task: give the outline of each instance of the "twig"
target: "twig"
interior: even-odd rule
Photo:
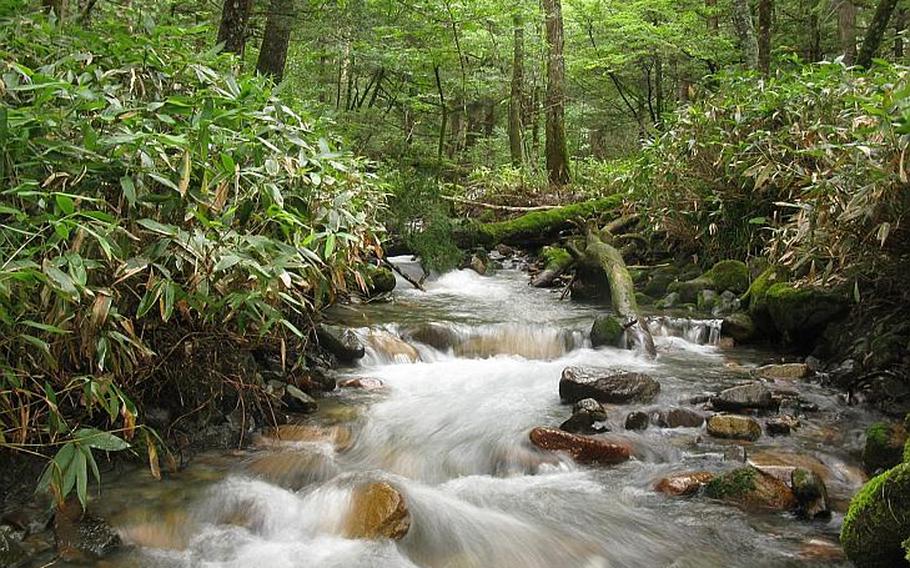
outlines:
[[[381,263],[385,266],[389,268],[399,275],[409,283],[415,288],[421,291],[426,292],[426,290],[422,283],[415,280],[405,273],[399,268],[392,263],[387,260],[386,258],[381,259]]]

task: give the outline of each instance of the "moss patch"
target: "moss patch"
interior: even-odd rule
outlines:
[[[867,470],[871,472],[891,468],[903,461],[907,439],[907,433],[902,424],[890,424],[883,422],[878,422],[871,425],[866,431],[866,438],[863,453],[863,462]]]
[[[706,485],[706,495],[714,499],[735,498],[740,497],[749,492],[755,490],[755,480],[758,472],[753,467],[742,467],[715,478]]]
[[[718,293],[729,290],[739,294],[746,292],[749,287],[749,281],[750,277],[747,265],[743,262],[735,260],[727,260],[716,263],[708,272],[703,275],[703,278],[710,279],[714,284],[714,288]]]
[[[565,267],[571,264],[573,260],[570,254],[564,249],[560,247],[546,246],[541,250],[540,257],[545,261],[545,269],[550,270],[561,270]]]
[[[603,317],[598,317],[595,321],[592,328],[590,336],[593,347],[606,346],[618,346],[624,332],[624,328],[622,323],[619,318],[612,316],[607,316]]]
[[[902,546],[910,537],[910,464],[902,464],[870,480],[853,499],[844,521],[841,533],[841,542],[849,559],[861,568],[882,568],[899,566],[905,558],[905,552]]]
[[[776,330],[782,334],[785,340],[794,340],[798,337],[804,341],[812,340],[826,325],[844,313],[848,306],[845,298],[825,290],[811,287],[798,288],[786,283],[777,283],[768,288],[765,297],[768,312]]]

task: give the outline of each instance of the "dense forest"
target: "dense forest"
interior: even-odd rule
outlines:
[[[709,436],[751,442],[814,420],[803,397],[789,416],[783,409],[796,394],[774,390],[788,376],[825,390],[821,407],[846,434],[811,444],[843,445],[864,473],[830,508],[825,486],[804,461],[794,465],[768,506],[768,473],[754,462],[701,477],[669,478],[675,495],[706,494],[712,500],[812,518],[834,510],[835,558],[805,560],[885,567],[910,560],[910,290],[906,286],[910,256],[910,74],[910,4],[902,0],[473,0],[189,0],[0,0],[0,489],[0,566],[46,565],[47,559],[92,562],[114,550],[126,567],[129,547],[154,548],[157,540],[110,527],[89,506],[104,500],[106,480],[139,461],[156,481],[182,475],[203,451],[250,448],[269,429],[321,419],[347,388],[369,390],[380,378],[347,378],[345,369],[383,353],[392,361],[427,362],[426,346],[465,358],[516,356],[550,361],[565,356],[562,338],[543,355],[512,344],[502,352],[479,340],[468,343],[432,325],[379,340],[372,325],[393,310],[442,310],[399,293],[427,296],[454,269],[492,281],[503,264],[525,272],[528,286],[560,305],[600,311],[579,349],[630,349],[641,361],[674,361],[657,321],[717,321],[713,349],[735,353],[727,366],[755,379],[745,401],[725,398],[728,389],[697,402],[718,413],[706,421]],[[569,366],[560,379],[560,398],[576,407],[562,429],[534,428],[522,459],[555,450],[581,464],[656,459],[615,439],[608,450],[596,445],[616,401],[589,385],[620,380],[573,376]],[[393,519],[380,529],[344,529],[351,538],[421,539],[420,512],[403,508],[414,499],[391,478],[352,495],[353,502],[398,498]],[[429,566],[507,565],[482,546],[459,561],[404,546],[408,562]],[[774,364],[750,368],[739,346],[769,354]],[[87,523],[112,533],[107,542],[84,544]],[[340,445],[336,422],[322,422],[317,439]],[[650,384],[635,377],[635,402],[651,402]],[[337,315],[351,305],[368,311],[356,325]],[[654,557],[631,557],[615,565],[659,565]],[[554,564],[540,556],[507,561],[524,566]],[[475,323],[461,312],[451,329]],[[398,565],[383,555],[364,565]],[[705,557],[685,566],[724,565]],[[563,383],[585,384],[576,398]]]

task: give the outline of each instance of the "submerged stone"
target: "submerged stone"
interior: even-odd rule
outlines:
[[[68,560],[77,560],[89,558],[101,558],[111,553],[121,546],[121,540],[118,534],[105,520],[90,513],[83,511],[79,503],[73,499],[69,499],[57,512],[54,519],[54,531],[56,546],[61,557]]]
[[[649,402],[660,392],[660,384],[649,376],[639,373],[619,371],[605,368],[575,367],[568,367],[563,371],[559,386],[559,393],[562,400],[573,403],[586,398],[592,398],[603,403]]]
[[[583,463],[607,465],[622,463],[631,457],[631,449],[627,444],[613,441],[603,438],[578,435],[565,432],[553,428],[539,427],[533,429],[529,435],[531,442],[538,448],[549,451],[560,451],[569,454],[576,462]]]

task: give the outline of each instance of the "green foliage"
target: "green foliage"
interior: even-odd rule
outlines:
[[[653,229],[666,232],[673,244],[712,258],[743,258],[753,254],[765,254],[772,260],[812,279],[837,280],[891,266],[886,258],[906,251],[908,241],[901,220],[910,207],[910,194],[903,190],[907,176],[903,155],[910,139],[910,86],[903,68],[883,65],[862,76],[837,64],[819,64],[780,74],[760,83],[751,76],[724,76],[717,92],[681,111],[665,134],[644,151],[637,170],[625,180],[633,185]]]
[[[185,27],[153,21],[148,12],[127,10],[88,29],[72,24],[56,25],[22,5],[17,15],[0,22],[0,180],[0,236],[0,354],[0,446],[23,450],[37,444],[62,444],[44,480],[64,496],[74,483],[83,501],[84,465],[92,466],[91,449],[117,450],[80,424],[119,429],[129,439],[141,417],[129,394],[179,345],[180,338],[156,331],[163,325],[219,334],[243,333],[256,337],[305,334],[297,323],[333,299],[349,279],[363,283],[356,270],[366,256],[378,251],[378,216],[385,198],[360,160],[336,149],[338,144],[280,98],[266,79],[232,72],[233,59],[197,49],[211,40],[208,26]]]

